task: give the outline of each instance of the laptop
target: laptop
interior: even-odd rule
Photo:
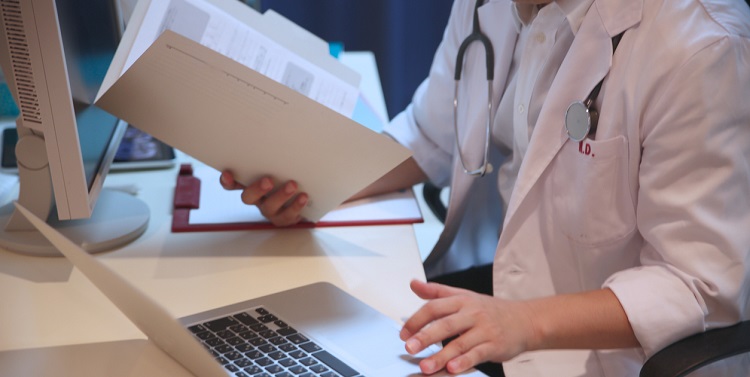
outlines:
[[[438,347],[434,346],[415,356],[407,354],[398,335],[400,327],[391,319],[328,282],[315,283],[177,319],[173,318],[164,308],[122,277],[17,203],[18,210],[140,329],[152,342],[197,377],[244,376],[305,377],[315,376],[336,377],[384,376],[389,377],[421,375],[417,364],[422,358],[437,351]]]

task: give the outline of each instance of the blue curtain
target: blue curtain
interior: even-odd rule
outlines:
[[[345,51],[368,50],[375,53],[390,119],[405,108],[418,84],[426,77],[436,49],[442,37],[452,4],[451,0],[263,0],[259,3],[261,10],[272,9],[325,40],[343,42]]]

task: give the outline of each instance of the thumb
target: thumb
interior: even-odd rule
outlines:
[[[432,282],[424,282],[416,280],[412,280],[410,284],[411,290],[419,297],[426,300],[448,297],[466,293],[470,291],[441,284]]]

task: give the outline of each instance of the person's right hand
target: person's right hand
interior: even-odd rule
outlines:
[[[232,173],[228,171],[223,171],[220,177],[220,182],[223,188],[229,190],[242,190],[241,196],[242,202],[248,205],[256,205],[264,216],[277,226],[287,226],[295,224],[299,222],[303,219],[300,213],[308,202],[308,195],[303,192],[298,192],[298,184],[294,181],[288,181],[275,187],[272,177],[265,176],[247,186],[236,182]]]

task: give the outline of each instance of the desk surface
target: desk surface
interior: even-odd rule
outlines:
[[[178,167],[171,169],[125,173],[112,173],[107,177],[105,187],[131,190],[150,207],[151,215],[148,228],[143,236],[123,248],[97,255],[105,263],[163,305],[169,312],[178,317],[317,281],[329,281],[400,322],[423,303],[407,288],[410,279],[425,279],[413,229],[411,225],[186,233],[170,233],[172,200]],[[179,376],[189,375],[146,340],[144,335],[77,270],[65,259],[26,256],[0,250],[0,376],[81,376],[85,375],[132,376],[154,375]],[[188,156],[180,155],[182,161],[195,163]]]
[[[170,233],[171,201],[177,169],[169,170],[110,174],[106,186],[136,188],[138,196],[149,205],[151,213],[149,227],[143,236],[124,248],[97,255],[108,265],[166,307],[169,312],[178,317],[317,281],[330,281],[398,321],[415,310],[422,303],[409,291],[408,280],[424,278],[412,227],[407,225],[392,226],[191,233]],[[90,356],[90,349],[110,348],[136,356],[153,345],[131,340],[146,338],[88,280],[64,258],[31,257],[0,250],[0,351],[31,349],[26,352],[0,352],[0,375],[18,375],[3,373],[3,366],[20,365],[17,361],[46,354],[43,349],[54,350],[54,358],[71,353]],[[26,363],[27,367],[40,367]]]

